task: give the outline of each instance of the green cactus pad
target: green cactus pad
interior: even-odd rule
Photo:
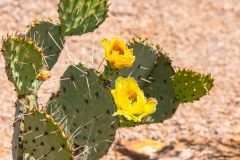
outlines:
[[[2,48],[3,55],[5,59],[6,65],[6,69],[7,75],[9,80],[12,81],[15,86],[17,93],[21,95],[29,94],[34,93],[37,91],[41,84],[41,81],[37,80],[36,77],[39,71],[45,68],[44,62],[43,59],[43,51],[42,49],[38,47],[36,43],[30,40],[27,40],[24,36],[20,35],[13,35],[15,36],[10,36],[5,39],[3,39]]]
[[[144,39],[140,38],[134,38],[133,40],[128,43],[128,47],[132,49],[135,57],[135,61],[132,67],[124,69],[120,71],[120,76],[126,77],[130,76],[135,78],[138,82],[139,86],[141,87],[147,82],[147,78],[155,64],[155,62],[158,56],[158,47],[152,44],[148,41]]]
[[[61,23],[61,27],[62,35],[68,36],[75,35],[80,35],[89,32],[91,32],[99,26],[106,19],[108,10],[108,5],[107,0],[61,0],[59,6],[59,14]]]
[[[40,111],[40,110],[35,109],[33,110],[28,110],[26,113],[24,120],[24,130],[22,134],[23,136],[23,149],[25,153],[27,153],[36,159],[40,159],[55,160],[59,159],[68,160],[72,160],[74,157],[73,152],[73,148],[68,138],[65,134],[63,130],[61,125],[57,124],[53,118],[44,111]]]
[[[63,108],[64,108],[60,102],[60,101],[57,95],[53,94],[55,95],[52,95],[48,102],[47,107],[48,114],[53,115],[54,115],[54,116],[56,120],[60,120],[64,119],[64,124],[67,124],[69,120],[68,119],[67,115],[65,113]],[[69,135],[71,134],[69,128],[67,127],[65,127],[64,130],[65,133]]]
[[[23,138],[21,132],[20,134],[20,130],[23,131],[24,131],[24,116],[26,109],[27,108],[31,109],[37,105],[36,98],[35,96],[31,95],[24,97],[19,97],[16,102],[15,105],[16,109],[14,122],[15,122],[13,126],[14,126],[14,131],[12,139],[12,154],[13,160],[16,160],[23,159],[24,154],[23,149]]]
[[[174,74],[174,70],[171,64],[171,62],[168,56],[164,53],[160,51],[159,53],[159,57],[157,58],[156,63],[153,70],[151,72],[148,77],[148,80],[152,82],[150,83],[146,83],[146,84],[143,89],[144,92],[147,97],[153,97],[157,99],[158,103],[156,112],[154,112],[151,116],[153,122],[161,122],[171,117],[175,112],[177,108],[178,104],[175,95],[172,80],[171,78]]]
[[[103,87],[102,83],[99,79],[97,74],[94,70],[85,68],[80,64],[76,66],[71,66],[67,69],[62,77],[60,91],[55,99],[52,99],[47,108],[52,112],[56,112],[60,107],[64,114],[58,114],[61,116],[67,115],[71,133],[74,138],[74,143],[83,148],[79,153],[80,157],[85,154],[82,153],[88,153],[88,159],[98,159],[106,154],[114,138],[116,130],[118,126],[118,122],[116,118],[112,116],[115,110],[115,106],[112,100],[112,98],[108,91]],[[60,105],[53,105],[58,103]]]
[[[173,88],[172,80],[171,78],[174,74],[174,70],[172,66],[171,67],[171,62],[168,56],[162,51],[158,45],[155,45],[148,41],[144,39],[140,38],[135,38],[128,44],[129,48],[133,49],[134,56],[136,57],[135,61],[132,67],[125,69],[120,71],[120,75],[125,77],[129,76],[133,77],[137,80],[140,87],[144,92],[146,97],[152,97],[157,99],[158,103],[156,112],[149,117],[151,118],[150,122],[161,122],[171,117],[177,108],[178,104],[175,100],[175,94]]]
[[[203,74],[197,73],[193,71],[186,69],[179,69],[173,77],[174,90],[178,101],[182,103],[187,102],[193,102],[191,101],[197,100],[208,93],[208,92],[213,86],[213,80],[210,74],[205,75]]]
[[[27,36],[31,38],[34,41],[38,41],[40,47],[44,48],[44,51],[43,51],[46,63],[49,70],[52,68],[57,61],[61,51],[63,48],[64,41],[64,37],[61,36],[60,26],[50,21],[34,21],[32,25],[30,27],[29,31],[27,32]]]

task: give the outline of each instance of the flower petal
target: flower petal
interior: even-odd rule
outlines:
[[[147,101],[147,103],[144,107],[144,113],[148,115],[154,113],[156,111],[157,101],[155,98],[149,98]]]

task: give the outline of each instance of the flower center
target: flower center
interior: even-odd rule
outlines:
[[[113,50],[113,51],[117,51],[119,55],[124,55],[124,51],[122,47],[118,45],[114,45]]]
[[[129,92],[128,95],[129,93],[129,97],[128,97],[132,104],[133,103],[137,101],[137,93],[135,92]]]

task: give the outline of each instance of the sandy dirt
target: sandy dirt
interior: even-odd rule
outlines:
[[[239,69],[240,63],[240,4],[238,0],[148,0],[111,0],[109,18],[95,31],[80,37],[74,37],[66,38],[65,48],[70,50],[71,55],[76,62],[84,62],[97,68],[103,56],[103,49],[99,43],[102,38],[109,37],[118,37],[127,40],[135,36],[140,36],[148,38],[157,43],[166,51],[167,51],[172,59],[175,66],[186,67],[202,72],[211,72],[215,80],[215,86],[208,96],[203,97],[200,101],[181,105],[174,116],[170,119],[161,124],[157,124],[125,129],[119,129],[116,138],[115,142],[105,159],[163,159],[170,160],[205,159],[240,160],[240,73]],[[45,19],[48,17],[58,18],[57,8],[58,0],[0,0],[0,37],[4,36],[8,33],[13,33],[17,31],[24,31],[33,19]],[[4,61],[2,56],[0,56],[0,136],[0,160],[11,160],[11,144],[12,126],[14,111],[14,103],[16,99],[16,94],[13,86],[7,79],[4,69]],[[58,80],[68,65],[68,60],[65,49],[62,53],[60,59],[53,69],[53,76],[50,82],[46,82],[42,87],[39,94],[40,98],[40,103],[44,104],[51,93],[58,90],[59,84]],[[135,143],[145,144],[145,140],[159,142],[159,144],[151,143],[153,149],[149,149],[138,151]],[[93,64],[90,56],[93,52]],[[136,147],[129,147],[132,145]]]

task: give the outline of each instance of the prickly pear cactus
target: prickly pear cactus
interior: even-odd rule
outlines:
[[[193,102],[194,100],[198,100],[203,96],[207,94],[212,87],[213,85],[213,80],[210,74],[204,75],[206,74],[200,74],[188,69],[179,69],[173,77],[174,90],[176,95],[177,100],[182,103],[187,102]]]
[[[158,46],[153,44],[145,39],[139,38],[135,38],[127,44],[118,40],[115,46],[106,46],[115,52],[122,56],[126,52],[131,59],[128,65],[124,64],[129,68],[111,68],[110,62],[105,68],[105,70],[102,74],[81,64],[76,65],[71,64],[61,78],[60,90],[51,97],[45,108],[40,109],[37,102],[37,91],[44,80],[47,80],[51,75],[49,71],[57,61],[61,51],[64,47],[64,40],[65,36],[79,35],[93,31],[106,20],[108,9],[108,0],[60,0],[58,13],[59,11],[60,24],[51,20],[45,21],[35,21],[30,25],[26,34],[14,35],[3,38],[2,51],[6,64],[6,70],[8,78],[14,85],[19,98],[16,103],[16,108],[14,128],[14,134],[12,139],[13,149],[13,160],[20,160],[25,159],[38,160],[42,159],[51,160],[58,160],[87,159],[91,160],[100,159],[108,150],[114,139],[116,130],[122,121],[129,126],[133,126],[145,123],[154,123],[161,122],[171,117],[175,112],[179,103],[191,102],[198,99],[207,94],[213,85],[213,80],[210,75],[200,74],[187,69],[174,69],[170,59],[164,51]],[[112,88],[116,80],[119,76],[124,77],[133,77],[132,84],[136,87],[121,97],[116,94],[117,98],[122,98],[119,105],[115,105],[111,93],[116,92]],[[130,106],[134,106],[140,96],[141,103],[137,104],[137,109],[129,109],[143,117],[138,121],[124,121],[124,115],[129,118],[129,113],[116,114],[119,106],[127,108],[129,104],[124,102],[131,99]],[[113,58],[114,63],[118,60],[117,56]],[[117,87],[121,88],[121,84]],[[142,109],[144,112],[140,113]]]
[[[29,111],[27,107],[25,114],[26,114],[24,118],[24,129],[22,134],[23,140],[23,149],[24,153],[28,153],[31,156],[36,159],[48,159],[52,160],[57,159],[72,160],[74,157],[74,150],[71,143],[72,143],[70,137],[66,136],[64,130],[64,125],[63,125],[56,123],[53,117],[45,112],[37,109],[29,109]]]
[[[24,117],[26,108],[32,109],[33,107],[37,105],[36,97],[31,95],[30,96],[24,97],[19,97],[16,102],[15,105],[16,109],[14,123],[14,131],[12,139],[12,153],[13,159],[23,159],[24,154],[23,149],[23,139],[22,132],[20,131],[24,131]]]
[[[109,93],[103,86],[102,82],[98,77],[98,73],[92,69],[86,69],[83,65],[79,64],[80,65],[73,65],[69,67],[61,78],[62,79],[60,88],[60,92],[56,96],[56,98],[52,98],[48,106],[47,107],[50,112],[58,112],[58,116],[67,116],[69,122],[71,122],[69,125],[71,136],[76,144],[82,149],[79,154],[78,158],[82,158],[83,153],[88,152],[88,159],[98,159],[104,155],[108,150],[114,138],[116,130],[118,126],[118,120],[112,116],[115,110],[115,106]]]
[[[39,48],[35,42],[28,39],[25,36],[21,35],[13,35],[3,39],[2,47],[2,51],[6,64],[6,72],[9,79],[14,85],[18,94],[21,95],[25,95],[29,94],[36,93],[41,84],[41,81],[40,81],[36,78],[38,74],[41,70],[45,70],[46,67],[43,60],[43,52],[42,48]]]
[[[44,59],[46,63],[47,68],[50,70],[54,65],[57,61],[60,54],[64,46],[63,46],[65,41],[63,36],[61,36],[61,31],[60,26],[51,20],[45,21],[39,21],[35,20],[29,27],[29,31],[28,29],[26,36],[30,38],[34,41],[37,41],[39,46],[39,47],[44,48],[43,51],[44,55]]]
[[[128,43],[129,48],[131,48],[135,57],[136,57],[134,64],[130,68],[124,69],[119,72],[119,75],[126,77],[130,76],[136,79],[143,90],[147,97],[154,97],[157,99],[158,103],[156,111],[150,116],[150,120],[146,123],[153,123],[162,122],[167,119],[171,117],[176,111],[179,104],[185,102],[190,102],[203,96],[211,89],[213,85],[213,81],[209,75],[202,75],[194,72],[190,72],[185,70],[175,73],[175,70],[170,59],[164,51],[157,45],[152,44],[152,43],[145,39],[139,38],[135,38]]]
[[[91,32],[99,26],[107,17],[108,8],[108,4],[107,0],[61,0],[59,6],[59,14],[61,23],[61,27],[62,35],[68,36],[75,35],[80,35],[89,32]]]

